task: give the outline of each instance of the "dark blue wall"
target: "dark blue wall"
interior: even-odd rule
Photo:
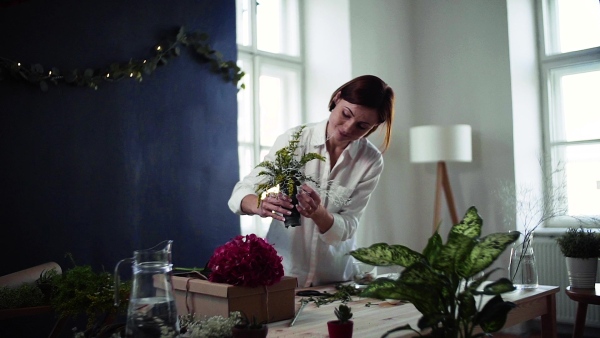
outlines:
[[[70,251],[79,265],[88,264],[111,271],[118,260],[132,255],[133,250],[150,247],[165,239],[173,239],[173,260],[175,266],[203,266],[215,248],[239,233],[239,218],[229,211],[226,201],[238,177],[236,87],[209,72],[207,64],[200,64],[188,50],[182,49],[182,55],[144,78],[142,83],[126,80],[114,83],[103,82],[97,91],[85,87],[53,86],[45,93],[35,86],[5,80],[0,82],[0,223],[4,257],[0,264],[1,275],[53,260],[65,268],[72,267],[64,254]],[[233,0],[122,1],[28,0],[0,8],[0,56],[27,64],[41,63],[45,68],[56,67],[62,70],[106,67],[111,63],[152,56],[152,48],[162,37],[183,25],[189,30],[209,33],[211,45],[229,60],[236,60],[235,4]]]

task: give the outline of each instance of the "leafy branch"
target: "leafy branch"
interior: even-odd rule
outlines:
[[[134,79],[141,83],[144,75],[150,75],[160,66],[168,64],[169,60],[180,55],[182,46],[192,49],[197,55],[200,62],[209,64],[211,72],[218,75],[226,82],[230,82],[240,89],[245,89],[245,84],[237,85],[245,74],[237,65],[235,61],[225,61],[221,53],[213,49],[208,43],[209,36],[205,33],[187,32],[182,26],[175,35],[167,38],[153,47],[154,56],[140,60],[131,59],[127,62],[115,63],[103,68],[96,69],[88,68],[83,70],[79,69],[64,72],[55,67],[46,70],[41,64],[34,64],[28,67],[19,62],[0,57],[0,81],[9,78],[16,81],[20,81],[39,86],[42,91],[47,91],[50,83],[56,85],[63,83],[75,86],[97,89],[102,82],[114,82],[126,79]]]
[[[296,193],[296,186],[300,183],[306,181],[317,183],[314,179],[304,174],[302,170],[306,163],[315,159],[325,161],[325,158],[319,154],[315,153],[302,154],[298,160],[295,154],[299,145],[299,140],[305,126],[301,126],[298,131],[293,134],[287,146],[278,150],[276,153],[274,161],[264,161],[258,164],[257,167],[262,167],[266,170],[259,171],[258,176],[265,176],[269,179],[265,182],[260,184],[256,187],[255,191],[259,197],[268,190],[275,186],[279,185],[281,190],[289,196],[291,196]]]
[[[320,292],[323,294],[319,296],[312,296],[305,298],[307,299],[302,298],[301,302],[314,302],[317,307],[335,302],[336,301],[341,301],[342,303],[346,303],[352,301],[352,296],[356,296],[359,295],[361,291],[350,284],[336,284],[335,287],[336,291],[334,293],[330,293],[326,291]]]

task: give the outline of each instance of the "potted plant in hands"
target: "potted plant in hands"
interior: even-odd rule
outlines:
[[[334,313],[338,319],[337,320],[329,321],[327,322],[329,334],[330,338],[351,338],[353,331],[353,321],[349,319],[351,319],[353,315],[350,307],[343,303],[339,307],[334,309]]]
[[[596,278],[598,262],[598,257],[600,257],[600,236],[591,230],[586,230],[581,226],[577,229],[572,227],[556,239],[560,249],[566,259],[566,262],[570,285],[574,288],[594,288]]]
[[[279,186],[280,192],[292,198],[292,204],[296,205],[298,202],[296,198],[297,188],[300,184],[306,181],[317,182],[303,173],[302,169],[307,162],[316,159],[325,161],[324,157],[316,153],[310,153],[302,154],[298,160],[296,152],[297,151],[301,134],[306,126],[301,126],[296,133],[293,134],[287,146],[277,151],[275,157],[275,161],[264,161],[258,164],[257,167],[262,167],[266,170],[259,172],[258,176],[265,176],[269,179],[256,187],[255,191],[259,197],[258,201],[261,203],[261,195],[274,187]],[[300,225],[300,213],[294,208],[291,215],[285,215],[285,227],[294,227]]]
[[[389,245],[385,243],[378,243],[366,248],[360,248],[349,253],[355,258],[366,263],[379,266],[400,266],[405,267],[398,279],[379,278],[374,281],[362,292],[360,296],[384,299],[397,299],[411,302],[423,315],[418,322],[418,329],[422,330],[429,329],[428,337],[458,338],[481,337],[485,334],[498,331],[504,326],[508,312],[515,307],[514,303],[502,300],[501,294],[516,289],[507,277],[480,286],[496,269],[491,270],[480,277],[476,277],[493,263],[507,247],[519,238],[520,233],[516,231],[491,234],[480,238],[483,222],[475,207],[469,208],[461,222],[452,227],[445,245],[437,232],[430,238],[423,252],[419,253],[401,245]],[[387,337],[391,333],[404,330],[410,330],[421,333],[407,324],[386,332],[383,337]],[[487,302],[478,307],[478,301],[483,302],[483,295],[493,296]],[[484,333],[473,333],[478,325]]]

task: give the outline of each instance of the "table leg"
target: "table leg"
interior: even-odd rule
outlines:
[[[66,323],[67,319],[66,317],[61,317],[57,319],[53,328],[48,337],[51,338],[58,338],[63,329]]]
[[[557,337],[556,320],[556,302],[555,293],[550,295],[546,296],[547,301],[546,305],[547,309],[546,313],[541,316],[541,325],[542,337],[546,337],[555,338]]]
[[[576,320],[573,333],[573,338],[579,338],[583,337],[583,333],[584,331],[587,312],[587,308],[588,304],[583,302],[578,302],[576,317]]]

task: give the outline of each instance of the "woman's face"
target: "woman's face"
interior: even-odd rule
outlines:
[[[327,129],[327,135],[328,139],[332,139],[340,143],[349,143],[363,137],[372,129],[378,125],[378,115],[376,109],[354,104],[338,98],[335,107],[331,112]]]

